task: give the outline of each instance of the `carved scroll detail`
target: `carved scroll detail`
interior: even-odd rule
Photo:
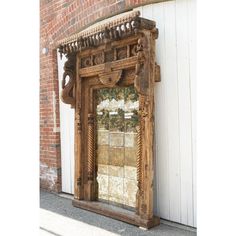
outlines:
[[[97,65],[104,63],[104,53],[100,52],[99,54],[94,55],[94,64]]]
[[[117,60],[121,60],[122,59],[127,58],[127,47],[124,47],[116,49],[117,51]]]
[[[73,107],[75,106],[75,94],[74,90],[75,82],[75,57],[73,56],[68,56],[68,60],[65,62],[64,69],[63,77],[62,82],[62,87],[61,98],[64,103],[69,104]],[[68,75],[69,79],[69,80],[67,84],[66,83],[66,78]]]

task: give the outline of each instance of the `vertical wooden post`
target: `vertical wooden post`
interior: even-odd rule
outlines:
[[[78,72],[78,69],[76,69],[76,82],[75,91],[76,91],[75,95],[76,99],[75,114],[75,141],[74,145],[75,161],[75,170],[74,177],[75,175],[74,194],[74,198],[81,200],[84,198],[83,187],[83,173],[82,166],[81,145],[82,126],[81,115],[81,79]],[[80,60],[78,56],[77,57],[76,64],[76,68],[79,68],[80,62]]]
[[[95,200],[94,187],[94,115],[91,113],[89,113],[88,116],[88,183],[87,194],[88,200]]]
[[[137,163],[138,171],[141,169],[142,176],[138,174],[138,183],[137,208],[137,212],[141,218],[148,220],[153,217],[153,134],[153,120],[154,86],[155,62],[154,58],[155,54],[155,40],[153,40],[153,32],[151,32],[143,29],[140,33],[140,38],[138,39],[137,52],[138,62],[136,66],[135,73],[136,74],[134,84],[139,94],[140,98],[140,127],[139,134],[140,132],[142,137],[140,146],[142,147],[141,151],[142,161],[141,159],[142,165]],[[138,156],[138,161],[140,159]],[[140,149],[137,150],[140,152]]]
[[[82,183],[82,179],[81,162],[81,121],[80,108],[78,108],[77,110],[76,108],[75,119],[75,156],[76,154],[77,158],[75,158],[75,162],[76,171],[75,175],[76,177],[75,179],[76,181],[74,194],[75,198],[79,199],[79,200],[83,199]]]

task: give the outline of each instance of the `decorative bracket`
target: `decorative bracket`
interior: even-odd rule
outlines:
[[[71,55],[67,56],[68,60],[65,62],[64,69],[63,77],[62,82],[62,87],[61,98],[64,103],[69,104],[70,104],[73,109],[75,105],[75,69],[76,65],[75,55]],[[66,80],[67,76],[69,77],[69,80],[66,84]]]

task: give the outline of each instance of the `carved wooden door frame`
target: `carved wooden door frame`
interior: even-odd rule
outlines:
[[[59,52],[66,55],[67,59],[64,68],[64,73],[62,83],[62,91],[61,98],[63,102],[71,105],[75,110],[75,180],[73,205],[124,221],[147,228],[159,224],[159,218],[153,215],[153,182],[154,168],[153,164],[154,158],[153,152],[154,122],[154,83],[160,80],[159,66],[155,62],[155,40],[158,35],[155,22],[140,17],[140,13],[135,11],[101,25],[88,29],[59,42]],[[97,189],[95,157],[95,126],[93,90],[97,88],[109,88],[125,86],[133,84],[139,96],[139,125],[137,135],[137,182],[138,190],[136,196],[136,212],[130,212],[124,209],[115,211],[105,204],[97,201]],[[68,75],[69,81],[65,83]]]

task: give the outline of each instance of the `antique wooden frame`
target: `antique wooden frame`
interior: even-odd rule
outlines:
[[[59,42],[59,52],[66,55],[68,60],[65,64],[62,85],[63,90],[61,96],[63,102],[71,105],[75,110],[75,180],[73,205],[124,221],[129,223],[147,228],[159,224],[159,218],[153,215],[153,164],[154,110],[154,83],[160,80],[159,66],[155,62],[155,40],[159,34],[154,21],[141,18],[139,11],[134,11],[116,19],[92,28],[88,29]],[[136,212],[129,212],[128,210],[120,209],[115,210],[104,203],[97,202],[97,189],[95,157],[95,127],[93,95],[93,89],[107,87],[126,86],[133,83],[139,95],[139,108],[140,124],[138,130],[137,173],[137,179],[138,191],[136,197]],[[66,76],[69,76],[69,80],[66,84]]]

